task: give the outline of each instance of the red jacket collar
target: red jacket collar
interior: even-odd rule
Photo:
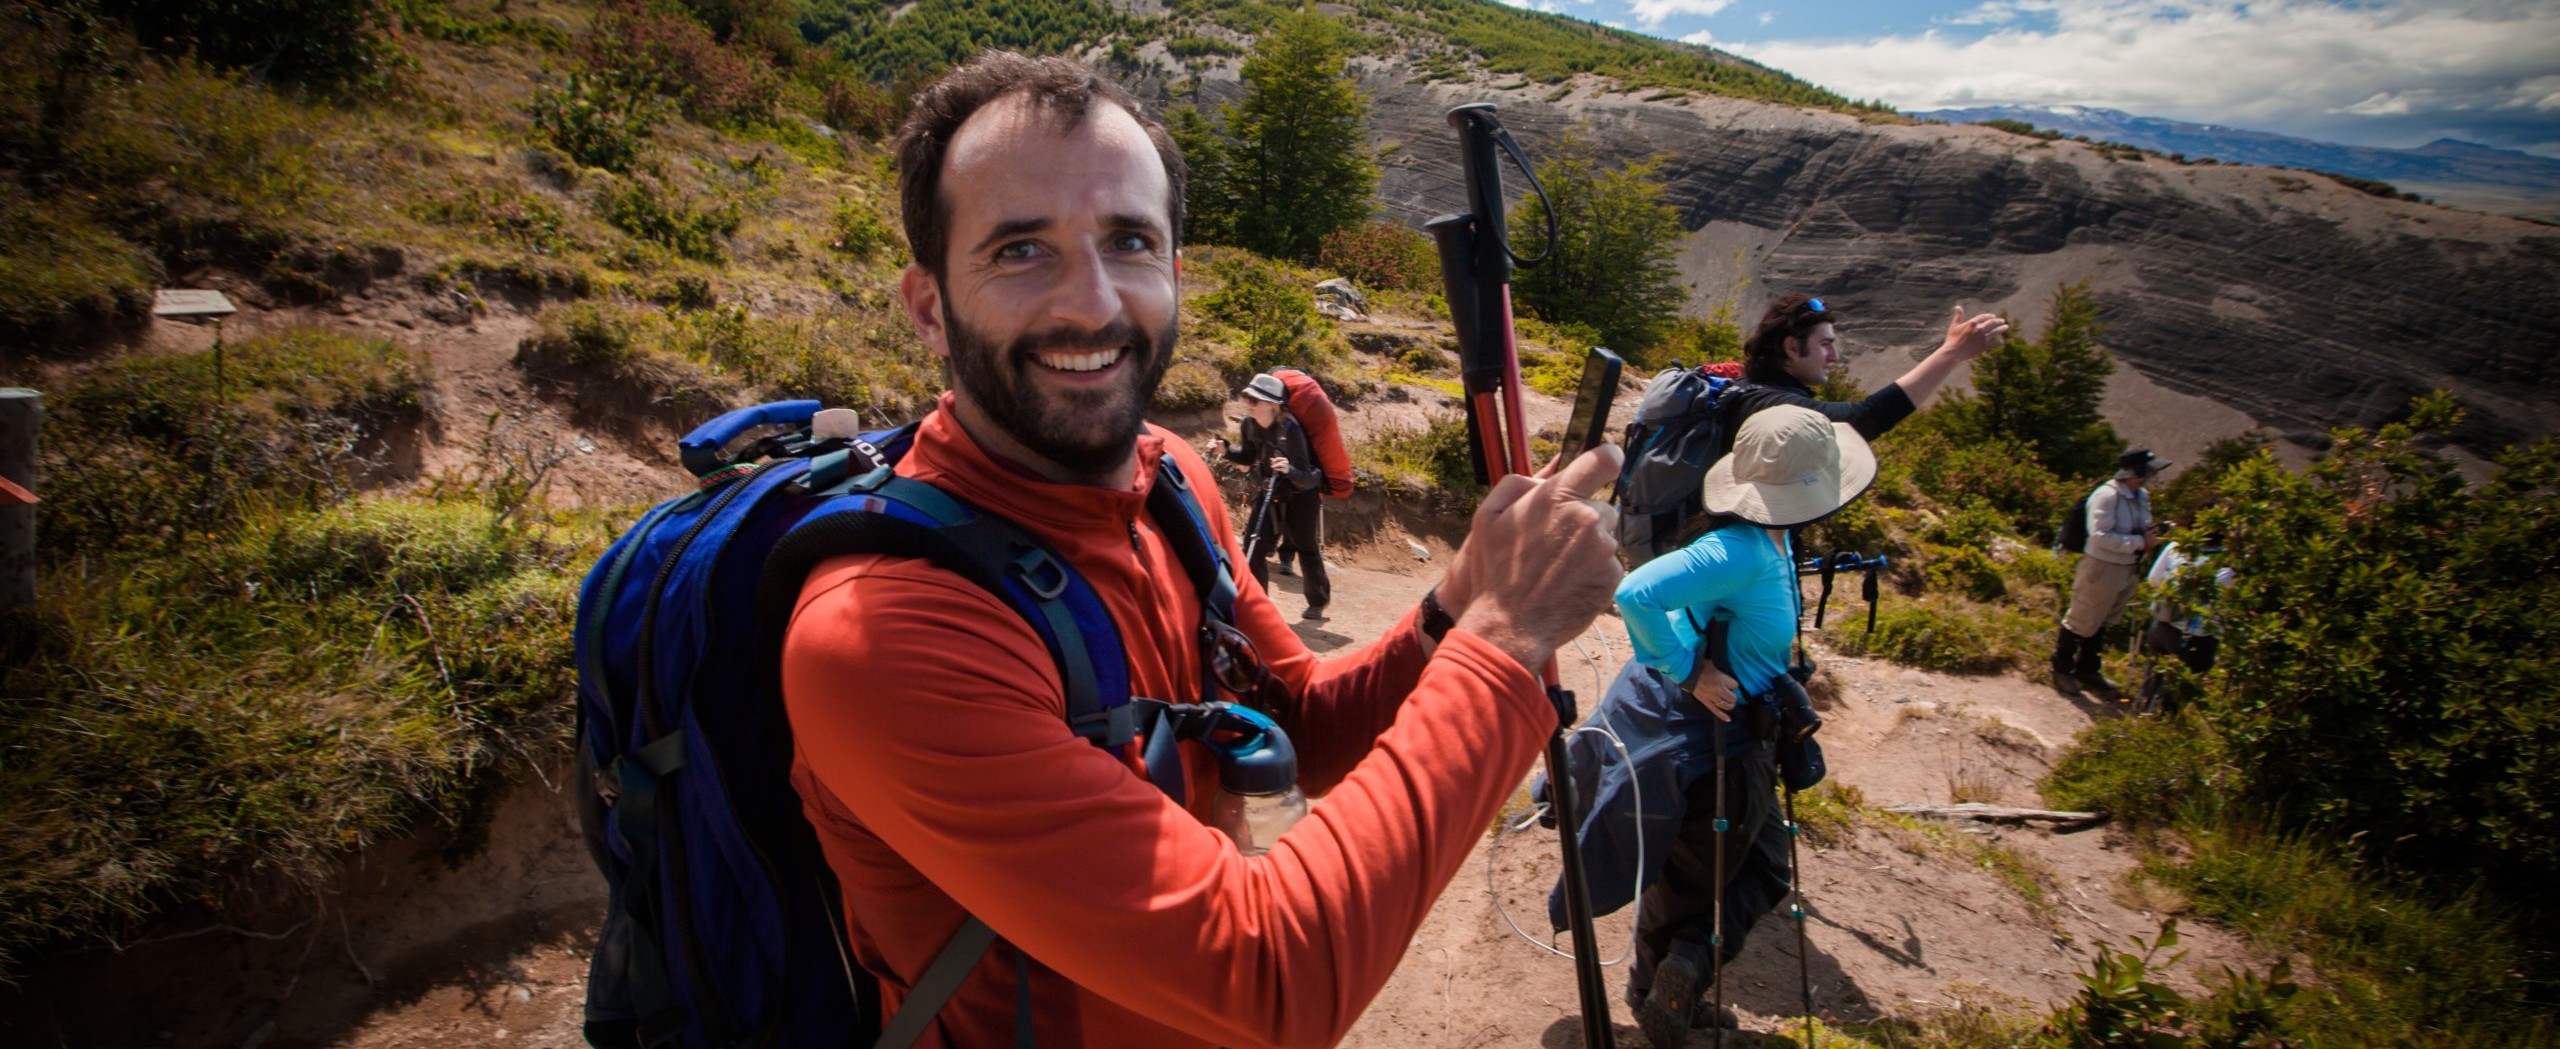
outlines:
[[[1052,482],[998,459],[967,433],[952,411],[953,394],[946,392],[937,406],[923,421],[910,452],[902,461],[898,472],[942,487],[978,507],[1019,523],[1070,533],[1093,527],[1100,522],[1125,523],[1144,515],[1145,500],[1157,475],[1156,464],[1164,452],[1168,433],[1148,423],[1134,442],[1138,464],[1131,488],[1116,490],[1093,485]]]

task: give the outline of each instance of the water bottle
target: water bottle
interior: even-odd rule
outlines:
[[[1208,744],[1218,757],[1220,787],[1213,799],[1211,823],[1234,841],[1242,855],[1255,856],[1265,853],[1310,808],[1307,799],[1297,784],[1297,760],[1287,735],[1266,715],[1247,707],[1223,704],[1221,728],[1235,733],[1223,743],[1213,738]]]

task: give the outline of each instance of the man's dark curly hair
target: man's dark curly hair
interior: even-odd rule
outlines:
[[[990,50],[932,82],[914,97],[911,112],[894,139],[903,223],[915,259],[939,280],[946,275],[950,217],[939,193],[944,159],[951,139],[969,118],[990,103],[1022,94],[1069,129],[1081,126],[1097,99],[1119,107],[1135,119],[1145,131],[1169,178],[1168,235],[1179,246],[1185,215],[1186,168],[1179,149],[1161,124],[1147,116],[1131,93],[1082,64],[1062,57],[1031,58],[1014,52]]]
[[[1814,308],[1821,301],[1806,293],[1790,292],[1773,301],[1744,345],[1745,377],[1755,383],[1792,382],[1785,369],[1786,353],[1785,340],[1791,338],[1803,339],[1815,328],[1825,323],[1838,324],[1837,311]]]

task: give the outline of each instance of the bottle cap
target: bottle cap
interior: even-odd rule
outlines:
[[[856,437],[861,433],[858,413],[854,409],[842,408],[828,408],[816,412],[811,419],[811,435],[813,440],[848,439]]]
[[[1223,705],[1221,728],[1238,733],[1232,741],[1211,743],[1218,756],[1221,788],[1237,795],[1271,795],[1284,793],[1296,784],[1298,764],[1288,735],[1266,715],[1247,707]]]

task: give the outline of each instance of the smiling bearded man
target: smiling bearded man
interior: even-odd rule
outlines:
[[[1531,668],[1594,621],[1618,579],[1605,509],[1588,498],[1614,476],[1621,457],[1606,445],[1550,478],[1510,477],[1489,493],[1433,597],[1359,650],[1318,661],[1249,574],[1215,571],[1241,558],[1229,518],[1208,465],[1179,437],[1142,419],[1176,344],[1183,170],[1179,152],[1125,91],[1075,62],[989,52],[924,88],[897,140],[903,217],[915,258],[899,290],[922,341],[949,362],[954,387],[920,423],[895,473],[1020,530],[1002,549],[1006,584],[1047,595],[1083,593],[1076,684],[1042,634],[1004,597],[929,558],[860,553],[822,560],[802,584],[780,657],[796,792],[841,893],[844,959],[870,976],[917,1046],[1194,1047],[1334,1044],[1386,981],[1436,898],[1541,750],[1557,719]],[[1102,699],[1106,661],[1124,697],[1259,704],[1294,744],[1297,785],[1328,800],[1253,856],[1210,825],[1221,780],[1213,748],[1137,718],[1140,704]],[[1071,693],[1096,708],[1069,724]]]

